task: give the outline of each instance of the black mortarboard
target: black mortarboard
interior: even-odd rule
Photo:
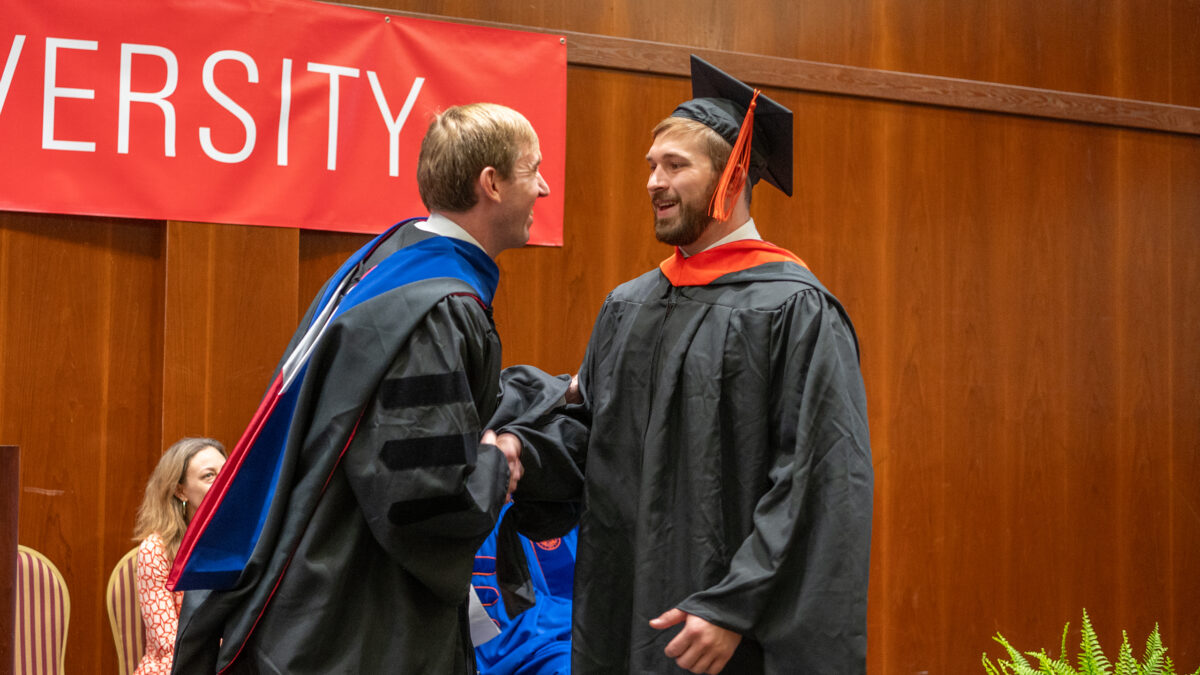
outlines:
[[[692,99],[679,105],[671,115],[694,120],[713,129],[732,146],[736,146],[741,127],[756,90],[696,56],[691,55]],[[749,169],[749,179],[752,185],[761,177],[788,195],[792,196],[792,159],[793,155],[792,112],[759,92],[754,113]]]

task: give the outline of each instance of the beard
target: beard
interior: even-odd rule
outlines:
[[[680,200],[678,206],[678,214],[672,217],[655,219],[655,235],[659,242],[674,246],[687,246],[697,241],[713,220],[706,211],[715,185],[714,181],[705,192],[707,197],[698,202],[687,202]]]

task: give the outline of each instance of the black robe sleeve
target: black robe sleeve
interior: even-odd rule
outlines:
[[[495,406],[497,384],[490,374],[498,372],[499,345],[489,318],[472,297],[450,296],[435,306],[416,328],[385,375],[373,400],[366,408],[343,461],[344,471],[373,535],[390,556],[447,601],[461,601],[466,595],[476,549],[491,531],[505,498],[509,471],[504,457],[495,446],[481,444],[482,420]]]
[[[584,477],[584,460],[590,424],[587,404],[565,404],[563,400],[570,382],[570,376],[551,376],[530,366],[513,366],[502,373],[503,398],[491,424],[500,432],[512,433],[521,439],[523,475],[514,494],[514,505],[506,516],[520,532],[536,542],[563,536],[577,524],[581,512]]]

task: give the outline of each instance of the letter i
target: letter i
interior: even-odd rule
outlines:
[[[282,71],[280,91],[281,100],[278,132],[277,161],[277,166],[288,166],[288,141],[291,95],[291,83],[292,59],[284,58],[282,62]]]

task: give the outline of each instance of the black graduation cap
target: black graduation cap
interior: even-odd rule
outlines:
[[[755,100],[749,168],[749,179],[752,185],[761,177],[788,195],[792,196],[792,159],[793,155],[792,112],[783,106],[695,55],[691,55],[692,99],[679,105],[671,115],[694,120],[711,128],[736,148],[739,134],[751,102]]]

